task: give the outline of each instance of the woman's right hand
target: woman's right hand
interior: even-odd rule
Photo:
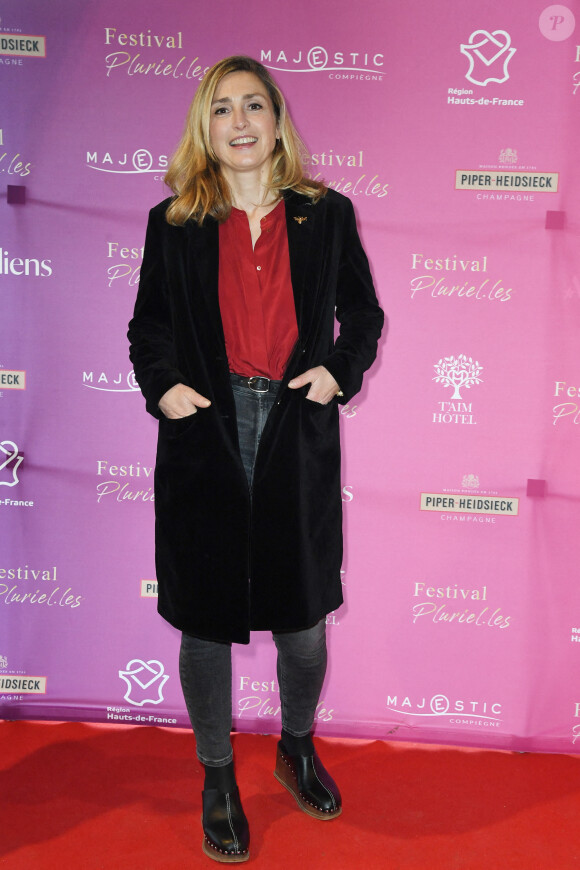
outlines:
[[[189,416],[196,413],[198,408],[206,408],[210,406],[211,402],[193,389],[183,384],[179,383],[170,389],[163,395],[158,404],[159,408],[168,419],[178,419]]]

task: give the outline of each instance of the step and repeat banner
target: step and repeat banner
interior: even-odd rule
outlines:
[[[163,178],[192,96],[209,66],[230,53],[248,53],[272,69],[309,149],[307,172],[352,199],[390,331],[361,393],[341,409],[346,550],[342,576],[346,605],[327,617],[331,664],[317,713],[317,733],[518,749],[580,752],[580,354],[580,2],[551,5],[542,0],[447,2],[444,16],[435,3],[373,0],[358,8],[343,0],[296,1],[290,8],[254,0],[242,11],[225,0],[168,3],[4,0],[0,23],[0,531],[0,715],[6,718],[63,719],[185,726],[187,719],[178,678],[179,635],[157,615],[153,541],[156,422],[147,415],[129,362],[126,333],[137,289],[148,209],[168,195]],[[272,636],[258,631],[249,647],[234,648],[234,728],[273,734],[281,725]]]

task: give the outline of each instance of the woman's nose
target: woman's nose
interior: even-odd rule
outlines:
[[[242,128],[247,125],[247,121],[246,116],[243,108],[239,107],[233,109],[233,125],[237,128]]]

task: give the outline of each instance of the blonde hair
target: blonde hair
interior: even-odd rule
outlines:
[[[221,171],[219,162],[211,145],[209,130],[212,100],[217,86],[223,77],[234,72],[250,72],[257,76],[264,85],[271,100],[277,121],[279,137],[272,156],[271,175],[268,187],[272,194],[280,196],[284,190],[292,190],[306,195],[315,202],[326,194],[327,187],[323,184],[305,177],[302,158],[306,150],[287,112],[284,97],[266,67],[250,57],[239,55],[229,57],[215,64],[202,79],[188,111],[184,132],[166,173],[165,182],[173,191],[175,195],[166,212],[166,220],[173,225],[183,225],[192,217],[200,226],[207,214],[222,222],[229,216],[232,205],[230,188]]]

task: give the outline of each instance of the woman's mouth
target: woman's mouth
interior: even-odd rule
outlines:
[[[231,146],[246,145],[254,144],[259,140],[255,137],[244,136],[246,137],[239,137],[231,141],[230,144]]]

